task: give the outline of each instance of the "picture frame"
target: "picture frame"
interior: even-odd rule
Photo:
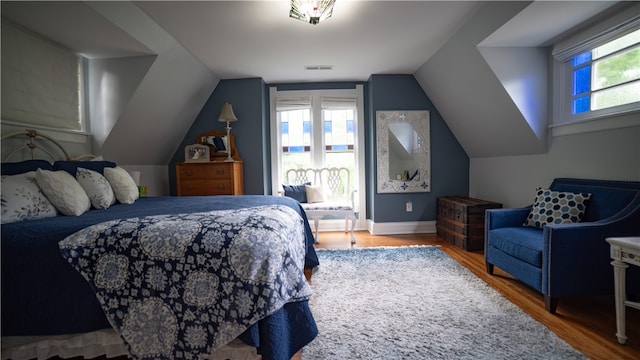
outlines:
[[[200,144],[193,144],[185,146],[185,162],[210,162],[210,150],[209,146]]]

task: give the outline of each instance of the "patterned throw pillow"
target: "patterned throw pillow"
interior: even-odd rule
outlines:
[[[1,221],[3,224],[27,220],[33,220],[42,218],[53,217],[57,215],[56,209],[46,197],[37,185],[34,171],[24,173],[10,176],[6,175],[1,177],[1,204],[2,212]]]
[[[85,191],[87,194],[93,207],[97,209],[106,209],[115,203],[115,197],[112,189],[107,179],[97,171],[78,167],[76,173],[76,179]]]
[[[123,168],[118,166],[114,168],[104,168],[104,175],[108,181],[112,188],[116,199],[123,204],[133,204],[139,197],[139,191],[137,186],[131,175]]]
[[[538,188],[532,209],[523,225],[526,226],[541,228],[548,224],[563,224],[580,222],[585,211],[586,207],[586,203],[591,197],[590,193],[559,192],[546,189]]]
[[[39,187],[49,200],[62,214],[70,216],[78,216],[89,210],[91,206],[90,200],[84,190],[75,178],[65,171],[53,171],[38,169],[36,172],[36,180]]]

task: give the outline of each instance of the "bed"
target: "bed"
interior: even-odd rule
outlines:
[[[2,358],[36,358],[82,356],[87,357],[129,355],[134,358],[233,358],[233,346],[246,349],[246,343],[264,359],[288,359],[317,335],[317,329],[308,305],[310,290],[304,276],[304,269],[319,265],[313,246],[313,235],[304,211],[294,199],[276,196],[245,195],[241,196],[164,197],[141,197],[129,204],[115,203],[104,209],[91,209],[77,216],[60,215],[1,224],[2,274]],[[67,160],[60,163],[28,161],[2,165],[3,187],[5,176],[27,173],[36,166],[54,171],[76,166],[118,167],[107,162],[88,163]]]

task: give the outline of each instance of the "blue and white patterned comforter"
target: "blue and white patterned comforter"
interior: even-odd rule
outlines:
[[[134,358],[144,359],[151,358],[193,359],[205,356],[238,336],[251,325],[274,312],[287,303],[310,299],[311,290],[304,276],[305,242],[303,220],[293,209],[280,205],[266,205],[252,208],[177,215],[160,215],[110,221],[88,227],[68,237],[59,244],[63,256],[91,285],[113,328],[120,333]]]

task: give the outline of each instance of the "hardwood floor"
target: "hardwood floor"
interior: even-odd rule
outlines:
[[[556,314],[549,314],[545,309],[542,295],[497,268],[493,276],[487,274],[482,251],[468,252],[452,245],[433,234],[425,234],[374,236],[366,232],[356,232],[357,244],[353,247],[390,246],[423,245],[440,245],[445,252],[535,319],[547,327],[590,359],[598,360],[627,359],[640,359],[640,310],[627,308],[626,325],[626,334],[628,339],[625,345],[618,344],[615,334],[616,327],[613,297],[589,297],[560,299]],[[315,248],[347,249],[352,247],[347,233],[341,232],[320,233],[320,241]],[[298,354],[292,359],[297,360],[300,355]]]

